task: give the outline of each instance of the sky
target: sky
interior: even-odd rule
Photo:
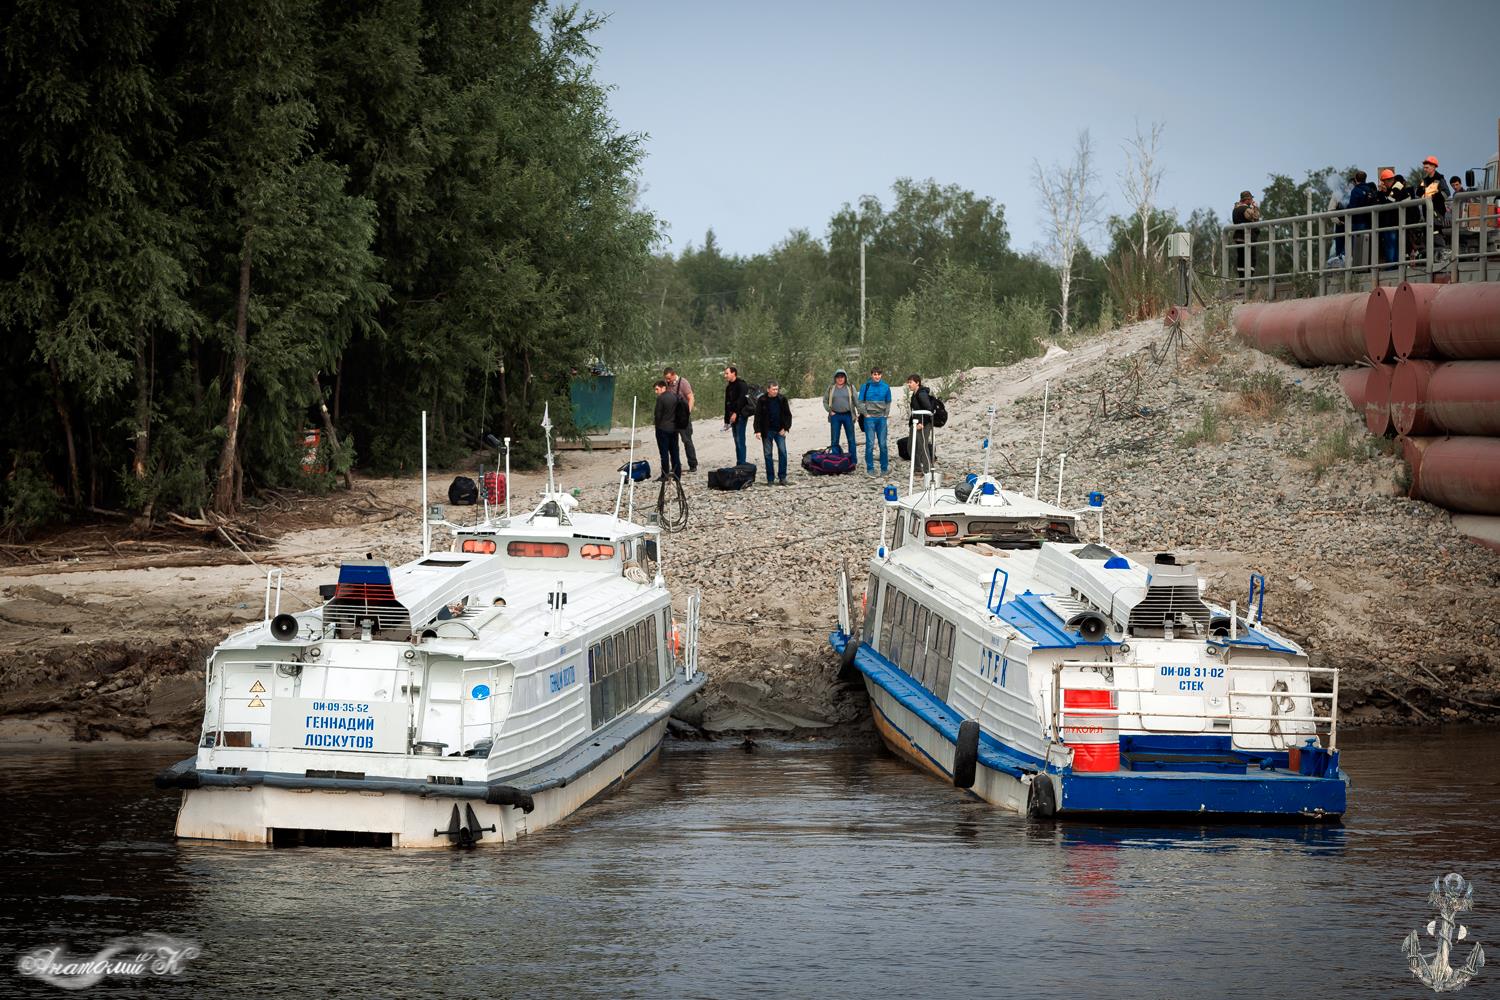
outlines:
[[[1314,167],[1412,167],[1434,154],[1446,175],[1481,166],[1496,152],[1500,99],[1500,0],[1449,0],[1436,4],[1316,0],[1257,2],[917,2],[585,0],[610,19],[598,33],[597,79],[613,88],[609,104],[620,129],[645,136],[642,203],[665,222],[669,250],[701,245],[710,226],[725,253],[763,253],[801,227],[822,238],[833,212],[869,193],[889,207],[891,184],[901,176],[958,185],[1003,203],[1014,248],[1035,250],[1043,241],[1042,211],[1031,181],[1032,167],[1066,163],[1081,129],[1091,131],[1105,213],[1125,213],[1120,183],[1127,141],[1154,122],[1163,122],[1161,204],[1185,215],[1195,207],[1212,207],[1225,217],[1244,187],[1259,193],[1272,172],[1301,177]]]

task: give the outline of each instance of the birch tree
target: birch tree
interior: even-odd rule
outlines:
[[[1156,164],[1165,123],[1151,122],[1148,132],[1143,132],[1138,122],[1134,138],[1125,143],[1126,168],[1121,175],[1121,188],[1127,203],[1139,220],[1140,228],[1140,259],[1143,264],[1151,258],[1150,223],[1155,196],[1159,189],[1163,172]]]
[[[1096,226],[1101,197],[1090,192],[1096,177],[1092,164],[1093,154],[1089,130],[1079,132],[1071,162],[1066,166],[1054,165],[1046,170],[1033,160],[1033,184],[1043,202],[1046,239],[1044,254],[1056,269],[1060,288],[1059,320],[1062,332],[1069,331],[1069,307],[1074,261],[1088,231]]]

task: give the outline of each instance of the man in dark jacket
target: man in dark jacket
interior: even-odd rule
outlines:
[[[756,437],[762,441],[768,484],[787,485],[787,452],[786,435],[792,424],[792,415],[789,401],[780,395],[778,383],[769,382],[754,412],[754,430]],[[773,477],[773,443],[779,453],[779,462]]]
[[[660,481],[669,477],[681,479],[681,460],[679,446],[679,412],[686,404],[677,394],[670,391],[666,380],[658,380],[654,385],[656,400],[654,415],[654,423],[660,456],[661,472]]]
[[[1372,227],[1372,213],[1362,213],[1351,217],[1349,228],[1353,234],[1350,250],[1353,256],[1353,264],[1358,267],[1367,264],[1369,259],[1368,236],[1358,234],[1367,233]],[[1370,207],[1378,203],[1378,192],[1375,184],[1367,180],[1367,174],[1360,169],[1352,174],[1353,185],[1350,190],[1346,207],[1351,210]]]
[[[936,404],[929,389],[924,386],[920,375],[914,373],[908,376],[906,384],[911,394],[909,400],[910,420],[915,421],[911,446],[912,460],[915,464],[915,472],[924,475],[931,470],[934,458],[933,420]]]
[[[1399,210],[1393,209],[1378,213],[1379,239],[1382,264],[1393,264],[1397,262],[1400,242],[1398,236]],[[1406,182],[1390,168],[1380,170],[1378,204],[1394,204],[1410,198],[1410,189]]]
[[[723,375],[726,382],[724,408],[724,423],[731,431],[735,444],[736,464],[745,464],[747,455],[746,440],[746,422],[753,412],[748,399],[748,389],[745,382],[739,378],[736,365],[728,365],[724,370]]]
[[[1434,253],[1440,258],[1447,254],[1447,242],[1444,233],[1447,222],[1447,202],[1451,194],[1447,181],[1438,170],[1439,161],[1432,155],[1423,160],[1420,176],[1413,191],[1413,199],[1428,199],[1431,203],[1429,223],[1433,230]],[[1410,230],[1410,238],[1416,255],[1425,256],[1425,233],[1420,229]]]
[[[1238,268],[1241,279],[1248,277],[1252,269],[1253,244],[1257,235],[1254,229],[1235,231],[1231,240],[1242,247],[1237,251],[1239,259]],[[1242,225],[1260,221],[1260,211],[1250,190],[1241,191],[1239,202],[1234,207],[1231,214],[1232,225]]]

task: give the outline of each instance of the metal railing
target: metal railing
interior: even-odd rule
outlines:
[[[1332,210],[1226,226],[1221,231],[1221,275],[1242,298],[1258,291],[1266,299],[1357,291],[1403,282],[1459,282],[1500,280],[1500,189],[1463,192],[1447,199],[1447,217],[1435,221],[1432,200],[1423,198],[1357,208]]]
[[[1155,669],[1155,664],[1108,664],[1091,661],[1064,661],[1053,666],[1050,743],[1062,743],[1063,719],[1067,716],[1114,716],[1116,731],[1125,731],[1118,721],[1119,717],[1132,716],[1143,721],[1147,718],[1177,718],[1207,721],[1221,719],[1230,721],[1232,734],[1234,721],[1267,723],[1264,732],[1253,731],[1244,735],[1271,735],[1273,723],[1311,723],[1313,735],[1318,735],[1320,724],[1326,724],[1328,751],[1336,750],[1339,682],[1339,668],[1283,665],[1224,665],[1227,677],[1232,681],[1236,673],[1302,674],[1308,678],[1308,691],[1241,689],[1229,687],[1224,698],[1224,712],[1180,712],[1148,710],[1138,703],[1132,712],[1116,707],[1062,706],[1063,692],[1069,690],[1108,690],[1119,694],[1156,695],[1155,688],[1145,687],[1069,688],[1063,684],[1062,674],[1065,669],[1112,667],[1117,671],[1124,668]],[[1272,709],[1267,715],[1241,711],[1234,705],[1236,697],[1269,699]],[[1331,675],[1331,690],[1326,692],[1311,691],[1312,674]],[[1280,699],[1293,700],[1294,708],[1290,714],[1276,711]],[[1307,698],[1309,713],[1295,714],[1295,702]],[[1327,715],[1318,714],[1316,702],[1329,702]]]

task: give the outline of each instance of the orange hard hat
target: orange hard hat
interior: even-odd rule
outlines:
[[[1430,164],[1435,168],[1439,166],[1439,162],[1437,158],[1433,156],[1429,156],[1422,162],[1425,164]]]
[[[1391,179],[1394,178],[1394,171],[1388,168],[1380,171],[1379,178],[1381,180]]]

